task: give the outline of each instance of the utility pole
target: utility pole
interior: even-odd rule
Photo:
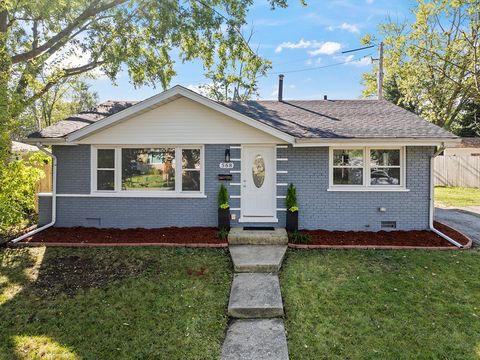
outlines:
[[[382,100],[383,98],[383,91],[382,93],[383,87],[383,80],[384,76],[383,67],[383,57],[384,59],[383,52],[383,46],[384,46],[383,42],[380,42],[379,47],[379,60],[377,78],[377,92],[378,100]]]

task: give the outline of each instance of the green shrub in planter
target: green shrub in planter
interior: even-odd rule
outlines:
[[[286,213],[286,228],[288,232],[294,232],[298,231],[298,217],[299,209],[297,205],[297,201],[296,190],[295,186],[291,182],[287,189],[286,202],[285,200],[287,210]]]
[[[225,186],[221,184],[218,195],[218,228],[226,231],[230,230],[230,213],[228,201],[228,192]]]

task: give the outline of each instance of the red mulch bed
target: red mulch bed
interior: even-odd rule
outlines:
[[[136,228],[132,229],[97,228],[79,227],[69,228],[53,227],[38,233],[24,240],[24,242],[47,243],[97,244],[140,243],[149,243],[194,244],[221,244],[226,242],[218,239],[216,235],[218,229],[211,227],[200,227],[178,228],[174,227],[153,229]]]
[[[337,231],[315,230],[302,230],[301,233],[307,234],[311,237],[311,241],[305,244],[310,245],[351,246],[394,246],[417,247],[449,247],[456,248],[455,246],[438,235],[430,231],[389,231],[369,232]],[[435,222],[434,224],[435,228],[463,245],[468,245],[469,239],[455,230],[441,223]]]

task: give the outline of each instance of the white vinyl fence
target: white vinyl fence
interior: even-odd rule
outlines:
[[[435,158],[434,169],[434,177],[435,185],[448,186],[454,186],[474,188],[480,187],[480,156],[439,156]]]

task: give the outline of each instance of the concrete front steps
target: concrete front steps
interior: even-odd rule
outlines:
[[[255,273],[242,273],[235,274],[231,290],[228,308],[228,315],[235,318],[269,318],[280,317],[284,315],[283,306],[278,275],[277,274]]]
[[[245,230],[241,228],[236,227],[231,229],[228,235],[228,241],[230,245],[288,245],[288,236],[286,230],[283,228],[277,228],[273,230]]]
[[[229,249],[232,259],[234,267],[234,271],[238,273],[254,272],[259,273],[275,273],[279,271],[287,248],[287,245],[230,245]]]
[[[260,319],[234,320],[229,326],[223,346],[221,360],[289,360],[288,351],[283,319],[277,318],[272,319]]]
[[[283,319],[284,312],[278,275],[287,248],[288,238],[285,229],[265,230],[244,230],[240,228],[232,228],[228,236],[229,242],[229,250],[233,261],[235,274],[231,290],[228,308],[228,315],[234,319],[229,326],[223,346],[221,360],[288,360],[288,351]]]

